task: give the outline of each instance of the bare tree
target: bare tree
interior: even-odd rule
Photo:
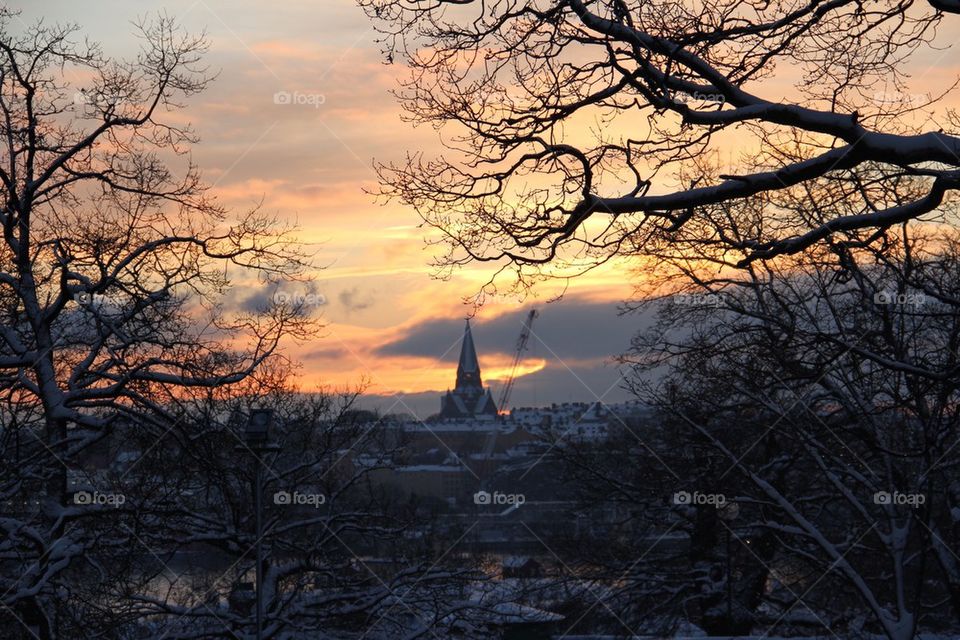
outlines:
[[[919,631],[957,625],[957,543],[954,520],[957,491],[955,479],[957,335],[957,240],[922,227],[910,233],[905,224],[897,234],[888,234],[882,247],[839,244],[809,250],[774,269],[763,260],[737,272],[718,275],[709,247],[699,252],[673,248],[661,257],[684,274],[692,288],[661,303],[661,328],[636,340],[637,390],[648,395],[687,432],[689,442],[710,446],[726,460],[725,471],[713,489],[723,492],[732,473],[749,482],[734,495],[741,510],[738,525],[774,537],[773,555],[761,558],[769,582],[762,596],[781,614],[773,624],[788,624],[791,611],[810,611],[829,630],[865,623],[893,639],[913,638]],[[753,221],[758,212],[727,208],[728,221]],[[667,366],[669,375],[656,382],[639,375]],[[831,203],[830,193],[822,193],[822,202]],[[671,336],[662,330],[667,326],[677,329]]]
[[[448,151],[437,159],[410,154],[404,163],[380,165],[383,194],[415,208],[449,250],[439,263],[443,270],[476,261],[493,263],[523,288],[539,277],[577,275],[617,257],[631,257],[646,295],[680,287],[681,298],[663,309],[662,325],[635,343],[636,389],[661,406],[693,446],[711,448],[709,459],[726,461],[719,479],[740,476],[733,489],[742,515],[726,530],[744,543],[763,541],[744,579],[723,575],[724,587],[740,579],[738,600],[752,617],[762,604],[784,614],[769,621],[771,629],[787,624],[791,611],[808,608],[828,629],[863,624],[894,639],[912,638],[921,629],[956,623],[955,459],[957,352],[957,240],[943,228],[955,225],[960,151],[956,115],[938,105],[953,85],[924,96],[911,92],[905,71],[914,53],[935,43],[935,28],[960,10],[954,2],[867,4],[851,1],[670,3],[593,0],[391,2],[360,0],[384,35],[388,61],[400,56],[412,72],[397,94],[409,120],[438,128]],[[612,488],[642,512],[653,500],[613,463],[574,458],[588,486]],[[617,582],[647,602],[659,578],[640,569]],[[599,549],[587,559],[603,570],[619,567]],[[721,163],[733,135],[746,157]],[[793,70],[794,90],[782,98],[783,67]],[[738,621],[710,615],[734,631]],[[892,496],[911,496],[915,503],[894,503]],[[948,600],[955,619],[944,622]],[[716,517],[708,529],[724,532]]]
[[[412,72],[397,94],[409,120],[438,128],[449,151],[436,159],[413,154],[403,163],[380,166],[384,193],[416,209],[450,249],[440,263],[444,269],[475,261],[491,261],[524,286],[540,275],[575,275],[617,256],[630,256],[696,225],[706,238],[725,246],[736,264],[802,251],[833,236],[874,238],[892,226],[934,212],[957,187],[960,146],[954,113],[933,110],[951,85],[930,94],[909,93],[905,68],[913,53],[933,43],[936,26],[960,9],[954,1],[898,2],[868,6],[858,0],[793,2],[711,1],[694,5],[624,0],[465,0],[425,2],[360,0],[383,34],[389,61],[399,56]],[[912,176],[922,189],[893,203],[850,188],[845,195],[854,206],[842,215],[814,216],[770,206],[761,224],[751,228],[697,225],[706,207],[746,200],[761,208],[777,192],[793,188],[815,190],[835,180],[845,181],[867,164],[875,167],[876,179],[894,193],[903,177]],[[705,176],[700,165],[731,145],[734,137],[747,156]],[[794,97],[785,100],[773,75],[784,68],[794,71]],[[783,145],[796,145],[797,153],[782,154]]]
[[[278,356],[280,338],[302,335],[313,322],[299,305],[273,305],[258,312],[233,312],[222,305],[230,265],[236,276],[264,284],[303,276],[310,259],[297,249],[289,227],[260,213],[231,214],[210,198],[187,152],[196,138],[175,114],[185,99],[203,90],[210,78],[200,59],[206,47],[203,38],[186,35],[165,15],[138,25],[143,48],[133,60],[106,59],[96,45],[79,42],[75,26],[24,25],[15,11],[0,11],[0,184],[3,190],[0,254],[0,390],[3,424],[0,488],[6,508],[0,522],[0,601],[6,624],[29,627],[31,637],[56,638],[67,622],[56,617],[56,603],[70,590],[68,574],[90,559],[92,548],[116,548],[129,543],[129,535],[97,525],[114,505],[76,505],[71,486],[78,479],[107,495],[111,489],[81,471],[81,463],[120,423],[134,423],[157,442],[165,434],[183,427],[177,407],[190,396],[239,384]]]

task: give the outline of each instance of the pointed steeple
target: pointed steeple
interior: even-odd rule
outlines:
[[[458,364],[455,388],[441,398],[441,410],[439,415],[441,419],[471,419],[483,416],[496,416],[497,410],[489,389],[484,389],[476,350],[473,340],[469,320],[466,321]]]
[[[456,389],[478,388],[482,389],[482,384],[480,368],[472,335],[469,320],[467,318],[464,332],[457,371],[456,385]]]

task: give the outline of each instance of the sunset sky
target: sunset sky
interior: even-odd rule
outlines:
[[[301,239],[316,250],[316,263],[327,267],[317,274],[316,290],[328,300],[320,311],[327,326],[310,342],[286,347],[303,365],[302,387],[321,385],[346,386],[368,378],[383,410],[416,412],[423,417],[439,408],[438,393],[452,385],[464,316],[471,311],[461,300],[475,293],[488,274],[480,269],[464,269],[445,282],[431,278],[430,255],[417,214],[396,204],[377,203],[364,189],[376,189],[372,160],[399,160],[409,151],[438,152],[437,133],[430,128],[415,129],[401,121],[399,107],[389,92],[403,72],[402,67],[385,65],[369,21],[352,0],[233,2],[222,0],[173,0],[162,2],[47,0],[12,4],[23,9],[22,20],[73,21],[93,40],[100,41],[108,55],[132,55],[138,45],[130,22],[161,8],[192,31],[206,30],[211,46],[206,62],[220,75],[206,92],[192,99],[182,114],[202,137],[192,155],[222,202],[241,211],[262,200],[264,208],[299,223]],[[534,304],[542,310],[512,404],[541,404],[571,400],[612,402],[628,398],[610,357],[627,349],[631,334],[645,323],[641,317],[618,318],[616,305],[631,295],[631,275],[623,264],[613,264],[571,284],[561,302],[546,304],[558,287],[542,286],[536,298],[493,300],[480,309],[473,323],[484,378],[499,392],[498,378],[506,374],[524,311]],[[954,51],[926,51],[914,61],[916,92],[932,91],[952,83],[955,76]],[[232,294],[233,304],[252,305],[273,293],[238,287]],[[944,45],[954,42],[960,29],[944,29],[937,41]],[[284,91],[302,104],[275,104],[275,93]],[[790,78],[778,81],[787,92]]]

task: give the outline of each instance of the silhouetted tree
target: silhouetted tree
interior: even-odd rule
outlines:
[[[409,120],[440,129],[448,152],[432,159],[411,153],[405,162],[380,166],[384,194],[416,209],[449,248],[439,265],[447,269],[475,261],[492,262],[522,288],[543,275],[575,276],[615,257],[641,255],[652,242],[669,241],[685,230],[697,228],[703,239],[724,246],[736,265],[805,250],[827,239],[872,241],[892,226],[932,213],[958,188],[960,144],[955,113],[932,110],[951,87],[938,87],[933,94],[908,93],[906,65],[912,54],[931,43],[937,25],[960,10],[956,2],[865,4],[859,0],[793,2],[740,0],[686,5],[656,0],[438,0],[434,2],[359,0],[381,32],[389,60],[399,57],[411,72],[396,94]],[[846,212],[783,209],[769,204],[779,191],[815,191],[836,181],[850,204]],[[704,218],[705,207],[747,201],[764,214],[755,227],[733,229],[721,218]],[[705,174],[703,165],[733,146],[746,152]],[[875,183],[861,192],[854,175],[871,164]],[[898,187],[907,175],[921,188],[902,193]],[[794,92],[784,99],[780,79],[794,81]],[[794,145],[796,153],[782,153],[783,145]],[[881,185],[889,197],[875,197]]]
[[[187,152],[195,137],[176,115],[182,100],[201,91],[210,79],[201,63],[205,41],[182,32],[165,16],[137,25],[143,48],[133,60],[106,59],[96,45],[77,42],[77,28],[45,25],[22,26],[18,14],[4,8],[0,12],[0,188],[2,192],[0,258],[0,396],[2,423],[0,490],[4,503],[0,540],[0,594],[5,628],[27,627],[41,639],[56,638],[67,621],[56,618],[57,603],[72,592],[69,574],[92,559],[92,551],[124,546],[131,538],[122,530],[102,529],[104,514],[129,513],[134,504],[77,504],[73,491],[82,487],[104,497],[122,490],[122,486],[83,471],[82,464],[119,423],[133,424],[157,443],[168,433],[184,429],[177,407],[193,396],[239,384],[276,356],[281,337],[302,335],[312,321],[298,305],[273,305],[258,312],[233,312],[222,305],[229,264],[237,277],[262,283],[302,277],[309,258],[298,250],[288,228],[255,211],[234,216],[209,197]]]

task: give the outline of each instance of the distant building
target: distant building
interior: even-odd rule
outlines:
[[[469,320],[467,320],[462,341],[456,379],[456,386],[452,391],[448,390],[441,400],[441,410],[439,416],[441,420],[469,419],[484,416],[496,416],[498,411],[489,389],[483,387],[480,368],[471,332]]]
[[[539,578],[543,576],[543,569],[540,563],[528,556],[522,556],[510,555],[503,558],[502,563],[502,577],[507,578],[515,578],[526,579]]]

